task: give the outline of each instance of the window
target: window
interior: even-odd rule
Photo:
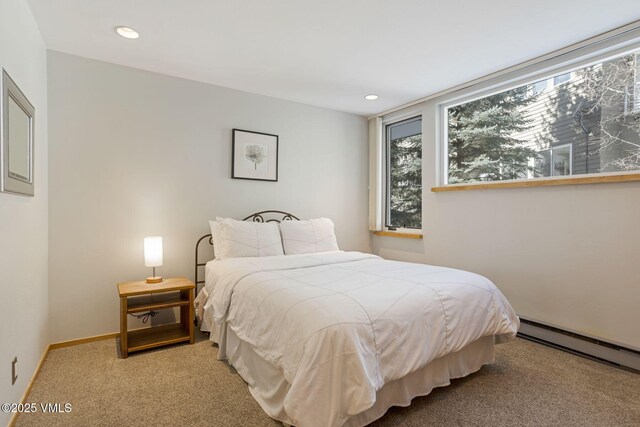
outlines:
[[[553,77],[553,85],[554,87],[559,85],[570,80],[572,74],[570,73],[567,73]]]
[[[553,88],[571,80],[573,76],[573,73],[566,73],[554,77],[535,82],[529,85],[530,95],[534,96],[539,94],[550,88]]]
[[[548,80],[541,80],[543,81],[536,82],[531,85],[532,96],[533,95],[537,95],[543,92],[547,89],[548,85]]]
[[[571,175],[572,169],[572,146],[568,144],[567,145],[559,146],[544,150],[538,153],[538,157],[534,159],[533,166],[534,176],[539,177],[560,176]]]
[[[571,145],[567,145],[551,149],[551,156],[552,176],[558,176],[571,175],[572,163],[571,165],[572,149]]]
[[[640,119],[638,114],[628,114],[629,109],[640,110],[639,64],[640,50],[597,63],[571,72],[550,77],[469,101],[444,107],[445,135],[445,184],[511,180],[609,172],[634,171],[640,170]]]
[[[629,85],[624,88],[625,94],[624,104],[625,114],[635,114],[640,113],[640,53],[636,53],[634,57],[629,57],[629,63],[628,65],[634,68],[634,77]]]
[[[386,125],[385,149],[386,161],[386,182],[385,225],[389,228],[421,228],[422,206],[422,117],[416,117]]]
[[[632,89],[633,103],[633,112],[640,113],[640,53],[636,53],[634,59],[635,74],[633,90]]]

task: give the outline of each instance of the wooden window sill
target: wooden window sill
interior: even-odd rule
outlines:
[[[406,233],[394,231],[374,231],[373,234],[377,236],[382,236],[402,238],[418,239],[422,239],[423,237],[424,236],[420,233]]]
[[[535,179],[518,181],[477,183],[467,184],[455,184],[431,188],[432,192],[460,191],[511,188],[542,187],[549,186],[593,184],[606,183],[625,182],[640,181],[640,173],[627,173],[623,174],[596,176],[588,176],[578,177],[574,176],[566,178],[544,179]]]

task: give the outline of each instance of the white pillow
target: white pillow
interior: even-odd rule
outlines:
[[[331,219],[324,218],[301,221],[282,221],[280,228],[285,255],[301,254],[334,251],[339,251],[334,230],[334,225]]]
[[[221,225],[218,219],[222,218],[218,218],[215,220],[210,220],[209,222],[211,230],[213,244],[215,257],[219,259],[218,255],[221,249],[222,240],[221,235]]]
[[[220,225],[220,237],[219,250],[215,247],[216,258],[222,259],[227,258],[272,256],[284,254],[278,226],[278,223],[263,223],[243,221],[239,221],[228,218],[217,218],[217,221]]]

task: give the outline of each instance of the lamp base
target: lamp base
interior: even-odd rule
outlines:
[[[147,277],[146,279],[146,283],[159,283],[163,281],[163,278],[160,276],[155,276],[151,277]]]

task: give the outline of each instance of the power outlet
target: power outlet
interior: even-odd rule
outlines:
[[[17,358],[17,356],[16,355],[11,363],[12,377],[12,385],[14,385],[17,380],[18,376],[16,372]]]

